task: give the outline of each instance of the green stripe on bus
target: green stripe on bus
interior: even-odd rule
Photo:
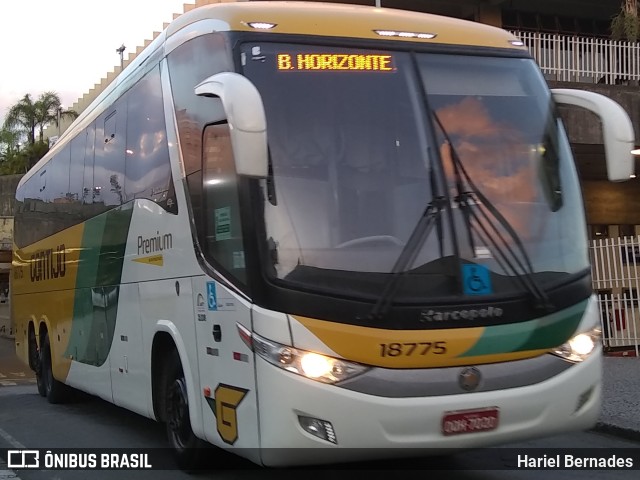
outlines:
[[[491,326],[486,328],[482,336],[475,345],[464,353],[461,357],[468,357],[512,352],[536,350],[553,348],[566,342],[575,332],[583,316],[587,306],[587,299],[577,305],[538,319],[515,324]]]
[[[89,220],[85,223],[77,276],[73,318],[68,346],[65,355],[79,362],[97,366],[104,364],[111,348],[115,328],[119,291],[127,239],[133,210],[131,203]]]
[[[127,239],[133,210],[133,201],[117,209],[111,210],[106,214],[105,227],[102,238],[96,281],[97,286],[120,285]]]

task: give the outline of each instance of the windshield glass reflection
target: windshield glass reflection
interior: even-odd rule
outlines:
[[[580,193],[569,147],[553,112],[549,92],[532,61],[508,58],[483,58],[442,55],[417,55],[417,68],[408,52],[386,52],[388,70],[286,69],[277,67],[284,51],[292,60],[302,55],[368,55],[368,51],[279,44],[251,44],[244,47],[245,74],[257,85],[265,105],[276,200],[265,202],[265,223],[275,278],[320,289],[347,289],[354,294],[379,294],[427,206],[439,194],[438,185],[450,195],[449,215],[438,215],[436,224],[405,269],[409,275],[421,275],[421,296],[455,294],[461,263],[480,263],[499,276],[515,276],[497,260],[494,247],[478,225],[471,225],[476,232],[469,241],[469,223],[454,200],[458,194],[450,151],[454,150],[479,189],[519,235],[536,273],[553,272],[541,281],[556,281],[559,274],[575,273],[588,267]],[[508,280],[496,287],[496,292],[522,287]],[[437,115],[452,144],[432,120],[432,112]],[[417,289],[403,286],[397,295],[416,295]]]

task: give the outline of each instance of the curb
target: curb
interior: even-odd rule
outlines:
[[[640,441],[640,431],[632,429],[633,428],[622,427],[615,425],[602,422],[598,422],[592,430],[596,432],[603,433],[611,435],[633,441]]]
[[[631,357],[635,358],[637,357],[636,352],[635,350],[623,350],[625,351],[611,352],[605,353],[605,356],[608,357],[620,358],[621,357]]]

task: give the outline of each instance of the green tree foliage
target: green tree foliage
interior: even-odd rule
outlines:
[[[0,132],[0,174],[24,173],[48,152],[48,144],[44,140],[44,127],[54,124],[57,126],[62,118],[70,118],[75,119],[78,115],[75,111],[62,109],[59,94],[49,91],[41,94],[35,102],[31,95],[27,94],[8,110],[4,124]]]
[[[21,137],[26,137],[27,142],[30,146],[35,143],[35,134],[37,126],[37,113],[35,103],[30,94],[26,94],[24,97],[11,107],[10,107],[6,116],[3,128],[17,134]]]
[[[620,12],[612,18],[611,25],[612,38],[615,40],[619,40],[635,42],[640,40],[640,19],[638,13],[638,0],[623,0]]]

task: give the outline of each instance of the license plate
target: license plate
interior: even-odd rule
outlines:
[[[444,413],[441,426],[443,435],[447,436],[493,430],[497,428],[499,423],[499,409],[496,407],[491,407],[487,408],[461,411],[450,411]]]

